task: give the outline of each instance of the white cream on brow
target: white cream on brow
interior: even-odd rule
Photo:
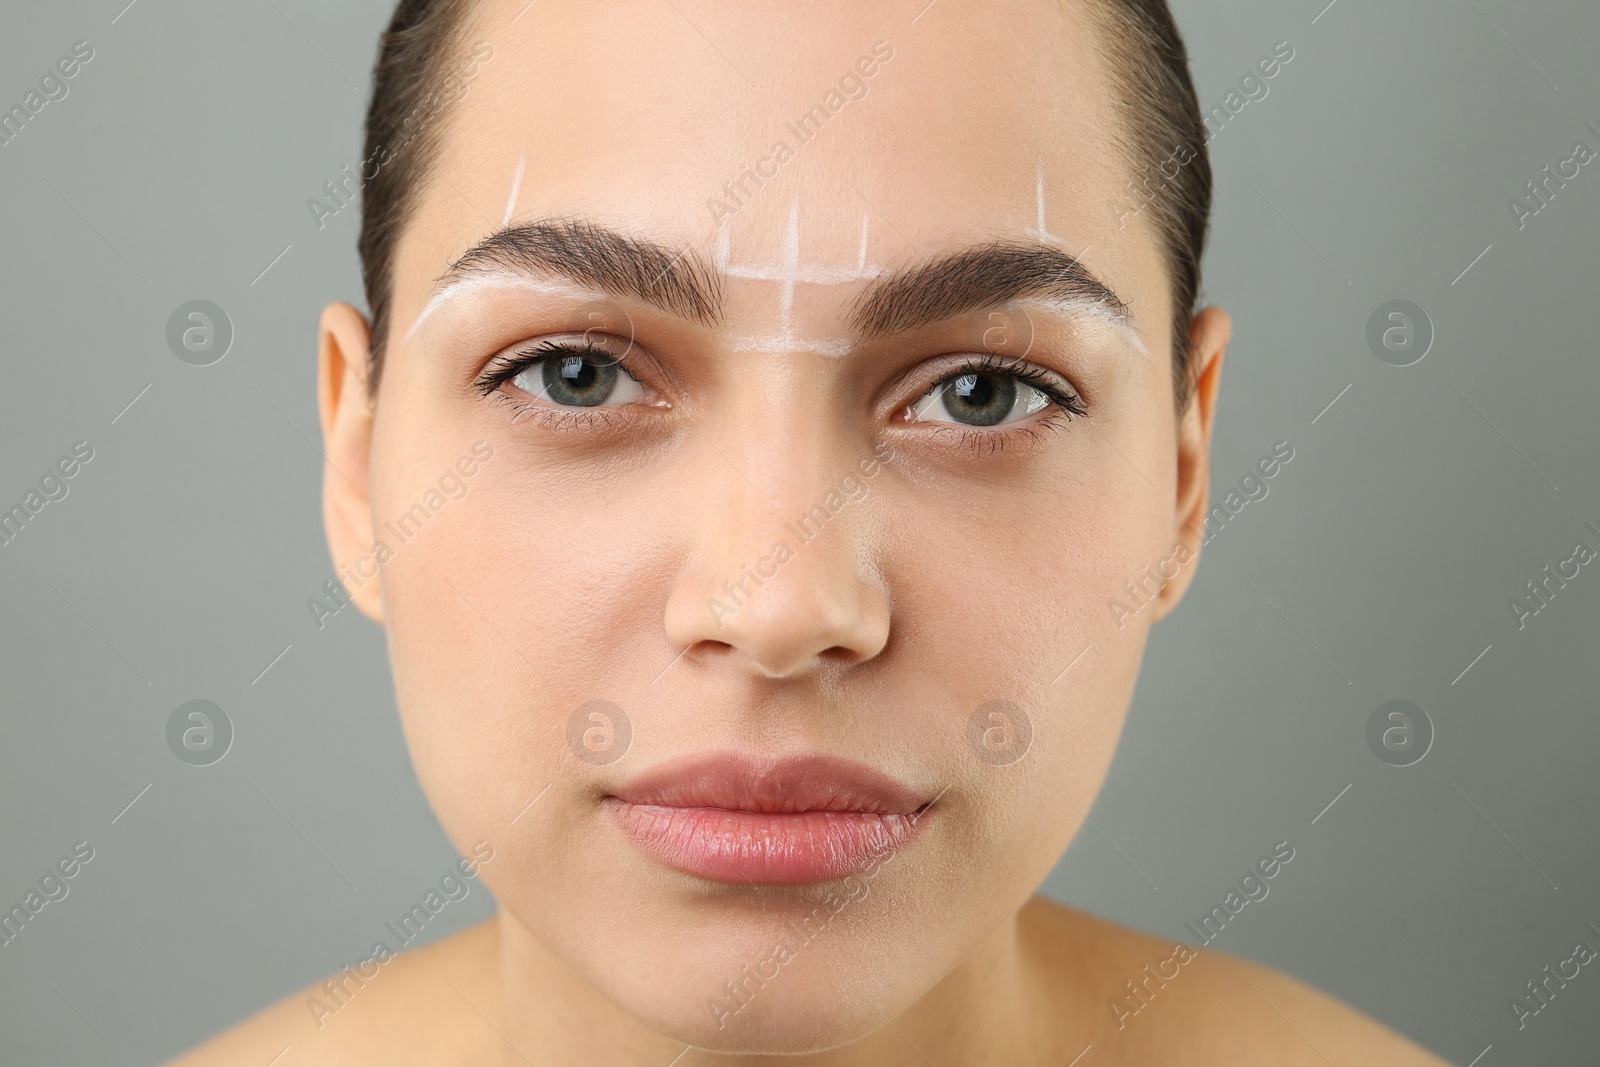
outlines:
[[[531,292],[550,297],[591,300],[599,295],[595,290],[574,284],[534,278],[511,271],[493,271],[472,275],[445,286],[429,301],[402,339],[408,342],[428,319],[444,305],[484,291]],[[1148,350],[1126,317],[1099,301],[1077,298],[1028,297],[1012,301],[1014,305],[1036,307],[1048,313],[1064,313],[1096,322],[1127,340],[1136,351],[1148,356]],[[781,353],[811,352],[837,357],[845,355],[856,347],[855,341],[847,337],[808,340],[793,336],[792,329],[785,332],[767,335],[734,334],[725,336],[723,344],[734,351]]]
[[[402,338],[402,342],[408,341],[439,308],[463,298],[485,290],[528,291],[547,296],[592,300],[600,295],[596,290],[575,284],[537,278],[511,271],[496,270],[472,274],[449,284],[438,291],[427,303]]]
[[[1065,297],[1031,296],[1014,299],[1011,304],[1025,307],[1032,306],[1050,313],[1065,314],[1087,321],[1098,330],[1125,340],[1139,354],[1148,357],[1149,352],[1142,339],[1132,325],[1128,315],[1112,308],[1102,299],[1091,299],[1087,297]]]

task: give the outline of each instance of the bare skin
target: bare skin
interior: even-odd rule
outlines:
[[[1168,263],[1148,213],[1119,212],[1129,172],[1098,29],[1081,4],[1036,0],[784,4],[481,0],[465,36],[493,51],[444,128],[438,165],[400,239],[381,385],[369,399],[370,323],[348,303],[324,311],[319,346],[325,520],[334,560],[360,610],[386,628],[401,718],[420,783],[460,851],[493,850],[478,875],[500,904],[498,919],[396,959],[321,1013],[300,993],[179,1061],[182,1065],[359,1063],[871,1067],[924,1064],[1427,1064],[1440,1062],[1330,998],[1264,969],[1202,949],[1130,1019],[1110,1004],[1174,947],[1033,896],[1082,823],[1111,763],[1151,625],[1176,607],[1195,572],[1228,316],[1208,307],[1188,323],[1196,386],[1187,406],[1174,405]],[[893,777],[924,802],[917,836],[865,875],[801,884],[701,877],[635,847],[609,816],[633,775],[703,753],[847,757]],[[505,223],[528,246],[655,247],[629,264],[706,298],[670,301],[548,262],[448,271]],[[567,406],[536,386],[539,345],[572,346],[590,333],[625,373],[599,406]],[[567,723],[597,698],[626,711],[631,742],[614,762],[586,759]],[[775,939],[825,905],[838,917],[748,998],[724,992],[770,961]],[[1030,740],[1010,762],[994,759],[983,710],[999,699],[1028,723]],[[986,423],[951,408],[962,378],[1009,398]],[[1166,579],[1131,619],[1106,608],[1148,566]],[[820,530],[770,567],[763,560],[821,505]],[[971,279],[1016,278],[1043,261],[1043,275],[974,300]],[[802,140],[789,125],[822,114]]]
[[[940,1062],[982,1065],[1067,1064],[1083,1052],[1079,1065],[1218,1064],[1270,1067],[1359,1067],[1373,1064],[1430,1067],[1444,1062],[1348,1007],[1280,973],[1219,953],[1203,951],[1121,1027],[1107,1003],[1147,966],[1172,954],[1173,945],[1036,897],[994,940],[1006,946],[1007,965],[996,978],[1019,993],[994,1027],[982,1024],[954,980],[941,984],[900,1019],[850,1048],[847,1059],[830,1054],[785,1059],[796,1065],[851,1063],[914,1067],[928,1063],[912,1042]],[[510,1045],[501,995],[499,920],[491,920],[401,956],[318,1027],[306,1003],[328,995],[319,985],[302,990],[174,1063],[173,1067],[258,1067],[289,1046],[280,1063],[324,1067],[364,1064],[429,1067],[505,1064],[667,1064],[683,1046],[642,1040],[627,1057],[599,1060],[584,1033],[555,1024]],[[691,1067],[755,1061],[691,1051],[676,1063]],[[972,1058],[946,1058],[955,1047],[974,1048]]]

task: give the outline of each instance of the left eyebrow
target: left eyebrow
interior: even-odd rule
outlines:
[[[955,251],[875,280],[857,299],[850,321],[857,334],[869,339],[891,335],[1027,297],[1042,298],[1096,310],[1124,322],[1129,316],[1128,305],[1076,258],[1050,246],[999,241]]]

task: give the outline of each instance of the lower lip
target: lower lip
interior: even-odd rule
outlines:
[[[925,812],[913,814],[883,814],[851,811],[759,812],[707,807],[683,807],[631,803],[610,797],[604,802],[614,822],[639,849],[672,869],[713,882],[767,886],[807,885],[830,881],[863,872],[884,861],[918,835]]]

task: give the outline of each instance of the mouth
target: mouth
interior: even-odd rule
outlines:
[[[601,801],[614,824],[640,851],[673,869],[711,882],[758,886],[813,885],[861,873],[883,862],[920,833],[934,802],[902,782],[862,764],[833,757],[797,756],[766,762],[730,752],[677,760],[634,778]]]

